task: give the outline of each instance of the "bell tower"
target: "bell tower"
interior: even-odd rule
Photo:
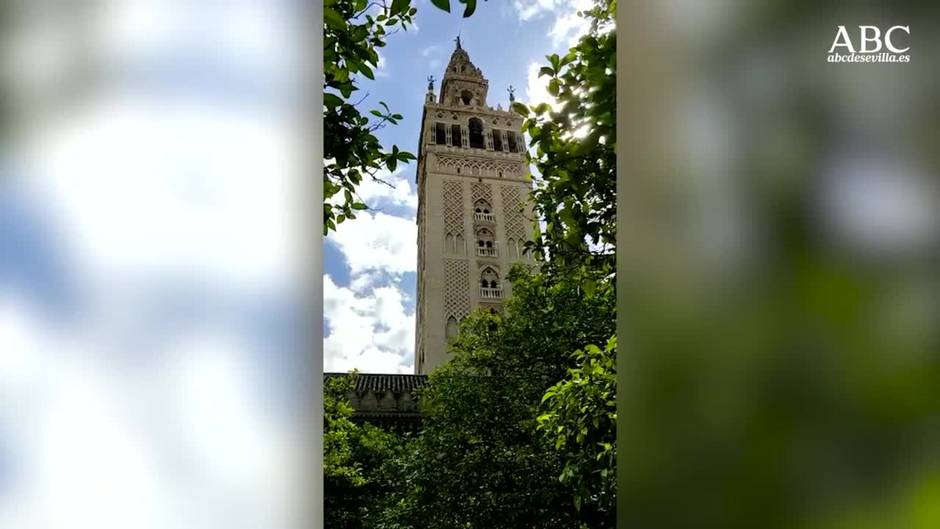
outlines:
[[[434,93],[434,78],[429,76],[419,141],[416,179],[419,197],[417,217],[418,245],[415,371],[425,375],[448,360],[448,341],[457,334],[459,324],[470,312],[480,307],[498,310],[511,288],[505,277],[514,263],[532,260],[522,252],[525,242],[531,238],[534,218],[529,200],[531,188],[519,115],[498,105],[495,109],[487,104],[488,84],[480,69],[474,65],[458,37],[438,92]],[[511,87],[509,97],[510,105],[514,99]]]

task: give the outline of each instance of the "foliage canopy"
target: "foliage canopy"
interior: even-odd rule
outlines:
[[[549,63],[540,69],[539,75],[548,78],[547,89],[557,102],[554,106],[546,103],[530,106],[516,102],[512,108],[527,118],[522,128],[530,137],[530,160],[539,172],[534,197],[536,210],[545,227],[536,232],[529,249],[545,259],[545,272],[550,273],[563,269],[576,276],[586,272],[604,277],[615,273],[614,258],[616,231],[616,162],[615,155],[616,133],[616,32],[614,26],[616,0],[597,0],[593,8],[582,14],[591,20],[590,29],[564,56],[553,54],[546,57]]]
[[[585,343],[604,343],[614,332],[614,300],[609,290],[588,295],[572,282],[555,282],[517,266],[512,272],[513,295],[506,303],[503,314],[480,311],[470,316],[462,325],[449,362],[431,374],[429,387],[420,395],[427,415],[424,433],[416,439],[396,504],[382,528],[444,529],[452,527],[539,528],[613,527],[613,512],[596,508],[596,502],[576,503],[576,483],[560,479],[567,465],[567,454],[554,449],[553,441],[539,430],[537,419],[545,390],[565,378],[568,368],[576,368],[577,360],[570,353]]]

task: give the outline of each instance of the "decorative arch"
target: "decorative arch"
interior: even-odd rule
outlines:
[[[483,227],[476,230],[475,234],[478,248],[483,248],[490,249],[494,248],[495,244],[495,237],[492,231],[485,227]]]
[[[493,211],[492,207],[488,201],[482,198],[475,201],[474,207],[474,212],[481,214],[491,214]]]
[[[447,320],[445,330],[445,335],[448,340],[457,336],[459,328],[459,324],[457,320],[454,316],[450,316]]]
[[[480,278],[480,283],[483,288],[495,289],[500,287],[500,280],[498,272],[492,266],[487,266],[482,270]]]

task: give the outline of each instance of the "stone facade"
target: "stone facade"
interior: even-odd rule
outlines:
[[[415,363],[415,373],[426,374],[448,360],[447,343],[456,333],[462,319],[479,307],[499,309],[511,289],[505,277],[515,262],[532,260],[522,253],[523,245],[530,237],[534,221],[530,203],[531,182],[524,156],[525,144],[521,131],[522,118],[516,113],[487,105],[488,83],[458,40],[438,92],[433,91],[433,80],[428,86],[419,141],[416,181],[419,195],[418,215],[418,268]]]
[[[427,377],[423,375],[399,374],[379,374],[357,373],[355,377],[355,387],[346,395],[354,411],[353,420],[359,422],[367,422],[387,429],[399,431],[416,431],[420,429],[423,417],[419,404],[418,390],[427,384]],[[345,373],[324,373],[325,380],[333,377],[350,376]]]

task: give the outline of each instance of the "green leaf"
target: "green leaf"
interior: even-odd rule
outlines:
[[[341,105],[343,101],[340,97],[332,93],[326,92],[324,94],[324,105],[331,109]]]
[[[518,102],[514,102],[512,105],[512,110],[519,114],[523,116],[529,116],[529,108],[525,104]]]
[[[324,8],[324,23],[330,28],[339,32],[346,28],[347,23],[341,15],[336,11],[330,8]]]
[[[442,10],[449,13],[450,11],[450,0],[431,0],[432,4]]]
[[[554,78],[549,81],[547,89],[549,93],[553,96],[557,96],[559,92],[560,86],[560,82],[558,78]]]
[[[587,279],[582,283],[582,287],[584,291],[587,296],[593,296],[596,290],[597,284],[593,279]]]
[[[367,205],[363,203],[359,202],[356,202],[351,205],[352,209],[357,210],[364,210],[368,209]]]
[[[408,8],[410,4],[410,0],[393,0],[392,4],[390,9],[392,14],[397,14],[405,12]]]
[[[460,1],[466,4],[466,6],[463,15],[464,18],[468,18],[475,12],[476,6],[476,0],[462,0]]]

